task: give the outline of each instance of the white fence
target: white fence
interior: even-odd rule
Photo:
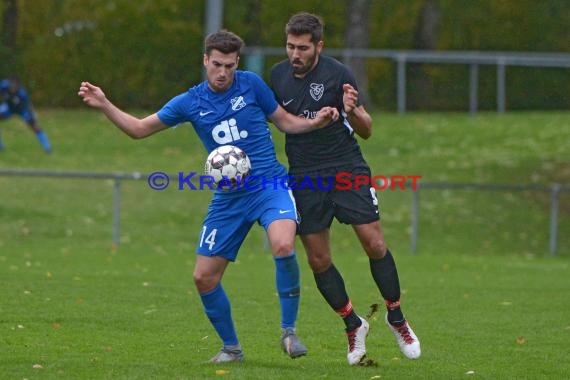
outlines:
[[[570,192],[570,186],[564,186],[560,184],[553,184],[552,186],[538,185],[517,185],[495,184],[457,183],[442,182],[434,183],[417,182],[416,190],[413,193],[412,209],[411,248],[412,252],[416,253],[418,248],[419,230],[420,208],[420,192],[431,189],[448,190],[469,190],[484,191],[507,192],[511,193],[524,191],[537,192],[550,192],[551,196],[550,209],[549,240],[549,250],[552,255],[555,255],[558,247],[558,229],[559,197],[561,192]]]
[[[60,171],[25,169],[0,169],[0,176],[33,177],[56,178],[79,179],[91,179],[114,180],[113,190],[112,219],[112,242],[115,247],[118,247],[120,242],[120,220],[121,198],[121,182],[125,180],[134,180],[147,179],[148,176],[137,172],[129,173],[104,173],[90,172],[68,171],[64,172]]]
[[[497,70],[496,88],[497,112],[505,112],[506,106],[506,67],[511,66],[521,66],[541,68],[570,68],[570,54],[566,53],[501,52],[464,51],[397,50],[369,49],[327,49],[325,54],[337,57],[346,62],[351,58],[384,59],[392,60],[397,66],[397,92],[396,96],[398,113],[402,114],[406,112],[406,63],[460,64],[469,66],[469,109],[471,114],[476,114],[478,106],[478,87],[479,65],[495,65]],[[246,61],[250,63],[248,69],[260,72],[263,68],[261,63],[264,56],[278,56],[285,57],[285,47],[251,47],[245,49]]]

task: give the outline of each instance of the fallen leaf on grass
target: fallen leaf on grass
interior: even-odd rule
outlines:
[[[219,376],[227,375],[230,371],[221,369],[215,371],[215,374]]]
[[[365,355],[358,364],[360,366],[369,367],[373,366],[374,367],[378,366],[378,364],[375,360],[368,358]]]
[[[522,336],[518,336],[516,339],[516,343],[520,345],[525,344],[525,338]]]
[[[469,371],[468,371],[464,374],[469,375],[474,375],[475,373],[475,371],[471,370]]]
[[[378,311],[379,307],[379,305],[377,304],[373,304],[371,305],[370,306],[369,311],[367,315],[366,314],[367,319],[369,319]]]
[[[43,365],[39,364],[34,364],[32,367],[32,368],[37,369],[43,369]]]
[[[60,323],[53,323],[52,326],[52,328],[57,329],[59,329],[61,327]]]

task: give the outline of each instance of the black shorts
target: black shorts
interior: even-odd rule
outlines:
[[[301,174],[291,175],[294,179],[290,184],[292,188],[300,218],[298,234],[303,235],[319,232],[330,227],[334,218],[345,224],[355,225],[371,223],[380,219],[378,203],[375,189],[368,183],[363,183],[367,177],[369,181],[371,177],[370,168],[364,164],[362,165],[331,168]]]

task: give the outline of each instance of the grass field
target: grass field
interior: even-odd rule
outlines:
[[[427,190],[422,192],[419,251],[413,256],[409,245],[411,195],[409,191],[385,191],[380,194],[385,233],[398,262],[403,291],[403,308],[422,342],[423,355],[419,361],[403,360],[380,314],[373,317],[367,351],[379,366],[352,368],[346,364],[343,323],[330,311],[316,289],[299,243],[303,290],[298,330],[310,351],[309,356],[293,361],[278,350],[279,316],[271,254],[264,249],[264,235],[259,227],[254,228],[224,279],[246,360],[244,364],[217,366],[205,363],[221,346],[204,314],[192,282],[195,241],[211,194],[206,191],[151,190],[144,181],[125,181],[122,186],[121,244],[118,250],[111,247],[112,182],[104,180],[0,177],[0,379],[88,378],[173,379],[227,378],[232,379],[406,379],[563,379],[570,373],[568,361],[570,334],[570,194],[561,193],[557,257],[548,254],[549,194]],[[437,181],[518,184],[570,184],[570,113],[525,113],[500,115],[487,114],[471,117],[461,114],[375,115],[375,135],[361,146],[375,174],[394,175],[422,174],[424,181]],[[30,132],[16,119],[0,124],[7,149],[0,154],[0,168],[34,168],[104,172],[200,172],[206,154],[187,125],[142,141],[129,140],[93,111],[40,111],[40,118],[54,145],[54,154],[45,156]],[[344,276],[356,309],[363,315],[379,298],[369,274],[367,261],[349,227],[335,224],[332,236],[336,263]],[[283,159],[283,137],[273,133],[279,154]]]

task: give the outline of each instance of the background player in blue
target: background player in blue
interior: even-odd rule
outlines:
[[[363,106],[358,103],[358,93],[354,77],[347,67],[332,58],[320,54],[323,47],[323,33],[324,25],[320,17],[307,13],[299,13],[290,18],[286,26],[286,49],[289,59],[276,64],[271,71],[271,82],[276,98],[288,112],[310,118],[316,110],[324,106],[336,107],[342,115],[338,120],[325,128],[308,133],[295,135],[288,134],[286,138],[286,150],[290,175],[328,178],[342,172],[371,177],[371,171],[364,159],[354,133],[365,139],[371,136],[373,121]],[[345,324],[348,341],[347,359],[350,365],[359,365],[366,353],[365,340],[369,330],[368,322],[356,314],[346,290],[343,278],[333,263],[330,245],[330,227],[334,218],[343,223],[351,225],[369,258],[371,274],[387,306],[386,322],[393,333],[403,354],[411,360],[420,356],[420,342],[404,317],[400,305],[400,286],[395,262],[386,245],[379,220],[378,202],[373,188],[366,185],[359,188],[341,191],[332,186],[330,190],[293,189],[301,218],[299,231],[318,289],[332,309],[341,316]]]
[[[124,112],[111,103],[100,88],[87,82],[82,83],[78,93],[88,105],[100,109],[121,131],[134,138],[142,138],[184,122],[191,122],[208,152],[221,145],[231,144],[239,147],[247,153],[252,163],[252,176],[269,178],[286,176],[285,167],[277,161],[267,122],[267,117],[280,129],[288,133],[305,132],[325,126],[339,117],[336,108],[326,107],[319,111],[316,119],[310,120],[289,114],[277,104],[269,87],[254,73],[237,70],[239,55],[244,42],[238,36],[228,31],[219,31],[206,37],[203,64],[206,69],[207,80],[172,99],[156,113],[140,119]],[[281,344],[284,351],[293,358],[307,354],[307,350],[297,337],[295,329],[300,294],[299,271],[294,246],[296,227],[296,207],[289,189],[249,185],[257,190],[215,191],[200,233],[194,275],[194,282],[200,294],[205,312],[223,342],[222,350],[210,360],[216,362],[243,361],[244,355],[234,327],[229,300],[221,284],[223,274],[229,262],[234,261],[241,245],[251,227],[256,221],[266,229],[276,266],[276,281],[281,309]]]
[[[51,146],[47,134],[39,127],[36,116],[33,110],[27,90],[22,86],[18,77],[14,76],[0,81],[0,120],[6,119],[14,115],[19,115],[33,131],[45,152],[50,154]],[[0,134],[0,150],[5,149]]]

